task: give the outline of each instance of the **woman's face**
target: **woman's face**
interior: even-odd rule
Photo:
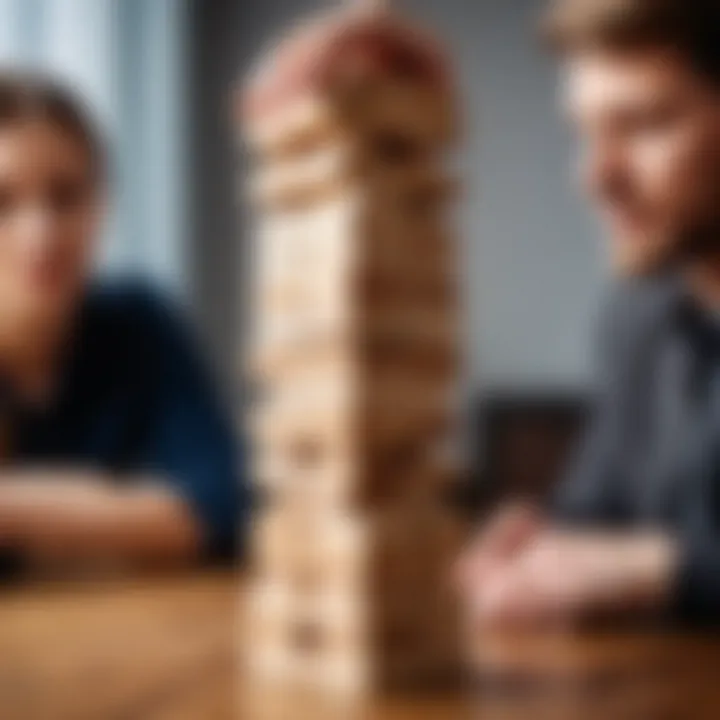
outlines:
[[[96,234],[100,207],[96,181],[88,154],[81,142],[62,129],[45,120],[30,120],[0,128],[0,316],[11,322],[29,323],[34,327],[65,318],[77,301],[90,268],[93,238]]]

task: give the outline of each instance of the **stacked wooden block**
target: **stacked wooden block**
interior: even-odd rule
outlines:
[[[254,677],[311,687],[356,690],[427,682],[452,673],[457,667],[458,637],[448,575],[462,532],[440,500],[453,474],[449,444],[456,427],[455,392],[459,361],[456,263],[447,210],[456,186],[444,164],[456,130],[450,80],[445,61],[432,39],[390,12],[350,7],[298,28],[264,60],[243,97],[243,123],[251,150],[259,160],[250,183],[258,217],[251,368],[259,393],[251,413],[256,477],[267,502],[256,524],[256,577],[249,591],[250,664]]]

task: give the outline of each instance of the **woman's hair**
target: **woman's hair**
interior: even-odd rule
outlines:
[[[0,71],[0,129],[12,125],[31,121],[42,120],[57,128],[74,140],[86,153],[94,178],[103,181],[107,170],[106,146],[104,139],[93,121],[83,101],[71,90],[40,74],[19,73]]]
[[[543,23],[543,34],[553,48],[564,54],[595,48],[634,50],[650,46],[662,46],[672,48],[688,61],[694,70],[714,82],[720,84],[720,0],[552,0]]]

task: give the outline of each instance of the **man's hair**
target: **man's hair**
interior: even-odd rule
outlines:
[[[633,50],[656,46],[670,48],[687,60],[694,71],[720,84],[720,0],[552,0],[543,22],[543,35],[553,49],[561,53],[571,53],[590,49]]]

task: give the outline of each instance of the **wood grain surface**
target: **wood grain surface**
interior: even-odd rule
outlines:
[[[278,720],[448,720],[474,718],[497,720],[624,720],[710,720],[720,717],[720,639],[654,633],[484,637],[478,639],[474,673],[468,673],[466,688],[444,695],[425,694],[341,705],[308,697],[289,697],[242,686],[238,649],[242,643],[238,613],[241,581],[231,573],[120,582],[114,581],[5,589],[0,593],[0,720]]]

